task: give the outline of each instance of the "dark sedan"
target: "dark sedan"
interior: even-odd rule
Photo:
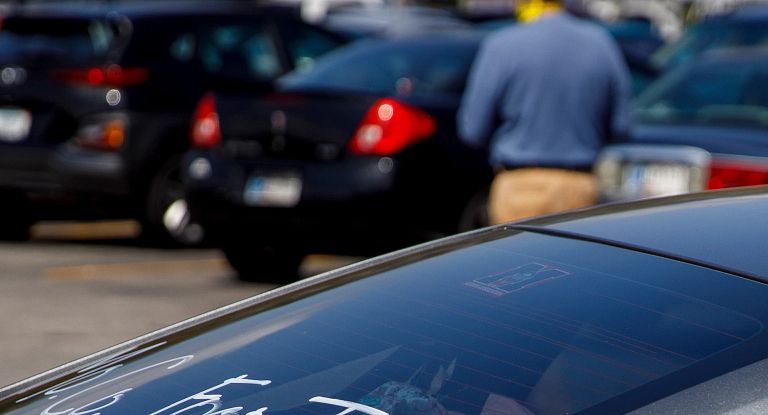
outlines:
[[[482,225],[484,190],[492,175],[484,154],[462,144],[456,134],[455,117],[466,77],[482,35],[468,33],[422,35],[418,38],[374,39],[362,41],[319,59],[312,69],[293,73],[279,80],[278,91],[264,98],[247,91],[210,93],[200,102],[192,130],[193,149],[186,155],[183,168],[193,220],[203,224],[243,279],[276,280],[295,278],[297,267],[306,253],[333,253],[369,255]]]
[[[596,166],[606,197],[611,200],[674,194],[700,190],[768,183],[768,71],[768,52],[756,49],[739,49],[712,52],[667,74],[638,98],[635,104],[635,124],[628,144],[610,147],[605,150]]]
[[[768,197],[762,189],[723,191],[609,207],[493,227],[423,245],[357,264],[278,289],[148,335],[0,390],[0,413],[7,415],[242,415],[303,414],[440,415],[687,414],[764,413],[768,367],[768,257],[764,256]]]
[[[189,120],[198,99],[206,89],[248,79],[272,79],[292,69],[311,64],[315,57],[344,43],[345,38],[306,23],[291,9],[227,1],[203,2],[190,0],[170,2],[142,1],[90,4],[61,3],[21,5],[3,18],[0,34],[0,198],[0,236],[25,237],[32,222],[42,219],[83,219],[130,216],[141,220],[146,234],[192,242],[200,239],[200,232],[168,226],[176,222],[168,208],[182,197],[178,170],[179,156],[188,146]]]

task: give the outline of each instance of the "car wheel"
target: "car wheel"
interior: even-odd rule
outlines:
[[[299,268],[306,254],[291,251],[287,248],[263,247],[256,247],[244,245],[230,245],[222,248],[226,258],[237,273],[237,278],[242,281],[282,284],[293,282],[299,279]]]
[[[484,190],[477,193],[469,200],[464,209],[459,220],[458,229],[459,232],[464,232],[488,226],[490,222],[488,214],[488,190]]]
[[[22,241],[30,239],[30,228],[35,221],[31,212],[31,207],[28,198],[22,191],[12,190],[0,190],[0,239],[11,241]]]
[[[169,159],[158,171],[150,183],[146,203],[146,209],[142,232],[143,237],[154,242],[169,243],[184,246],[196,246],[202,244],[204,237],[204,230],[202,226],[191,219],[190,212],[184,196],[184,190],[180,174],[180,158],[176,156]]]

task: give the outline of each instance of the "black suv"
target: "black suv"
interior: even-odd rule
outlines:
[[[346,42],[342,36],[303,22],[295,10],[246,2],[149,2],[89,6],[53,5],[21,8],[4,17],[0,34],[0,216],[0,230],[6,238],[26,237],[31,223],[44,218],[84,219],[128,216],[140,219],[145,233],[188,242],[200,240],[200,233],[192,227],[180,227],[182,209],[175,209],[182,197],[178,176],[179,155],[187,148],[190,121],[196,103],[204,91],[235,85],[239,88],[261,89],[274,78],[294,68],[310,65],[315,57]]]

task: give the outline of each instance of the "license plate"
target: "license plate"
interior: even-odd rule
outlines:
[[[622,193],[636,197],[650,197],[663,196],[687,193],[691,191],[691,180],[692,174],[690,166],[675,164],[631,164],[625,166],[623,170]]]
[[[0,111],[0,142],[14,143],[22,141],[27,138],[31,126],[32,118],[30,112],[22,109],[1,108]]]
[[[297,173],[289,172],[280,173],[260,174],[251,176],[247,181],[244,193],[244,201],[246,205],[253,206],[286,207],[292,207],[297,205],[300,199],[302,188],[302,179]]]

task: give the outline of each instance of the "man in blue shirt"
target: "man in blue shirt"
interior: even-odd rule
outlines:
[[[489,198],[489,214],[491,222],[500,223],[545,213],[588,206],[597,202],[598,192],[591,173],[591,167],[600,149],[609,141],[626,133],[630,120],[629,109],[631,94],[630,75],[618,47],[606,31],[561,9],[558,0],[523,0],[523,5],[532,2],[547,6],[532,21],[500,30],[490,35],[483,43],[474,62],[458,116],[459,133],[465,142],[474,146],[488,146],[491,163],[497,171]]]

